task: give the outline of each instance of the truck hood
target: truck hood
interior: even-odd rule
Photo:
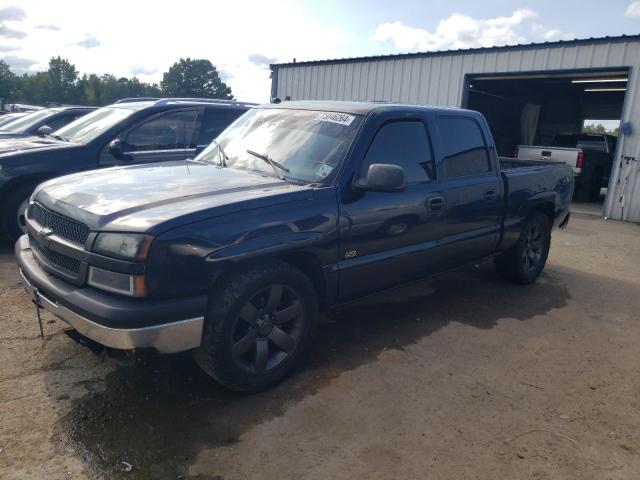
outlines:
[[[91,230],[132,231],[158,233],[191,222],[244,209],[301,199],[313,195],[311,187],[293,185],[272,177],[267,177],[244,171],[215,166],[187,160],[183,161],[121,167],[90,171],[57,178],[41,184],[34,194],[34,199],[53,210],[87,224]]]
[[[23,136],[12,138],[11,135],[22,135],[20,134],[7,134],[3,135],[0,135],[0,156],[9,155],[26,151],[43,150],[53,148],[63,148],[72,147],[75,145],[70,143],[56,140],[52,138],[45,138],[37,136]]]

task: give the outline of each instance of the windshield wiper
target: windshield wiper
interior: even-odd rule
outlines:
[[[270,165],[274,171],[278,179],[286,181],[286,178],[279,173],[278,170],[279,169],[287,173],[291,172],[288,168],[272,159],[269,156],[255,152],[251,150],[246,150],[246,152],[264,161]]]
[[[221,165],[225,168],[227,167],[227,163],[228,157],[225,152],[221,144],[222,143],[217,143],[217,147],[220,155],[221,161]]]

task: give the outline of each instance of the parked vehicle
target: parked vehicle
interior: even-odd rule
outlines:
[[[26,113],[18,112],[14,113],[2,113],[2,116],[0,116],[0,132],[2,126],[6,125],[23,116],[27,114]]]
[[[28,199],[35,186],[45,180],[69,173],[117,165],[179,160],[194,156],[233,121],[253,105],[245,103],[221,100],[191,99],[162,99],[164,100],[120,103],[98,109],[43,138],[31,137],[0,142],[0,231],[10,238],[16,239],[25,232],[24,215]]]
[[[567,164],[573,168],[575,180],[576,198],[583,201],[597,201],[600,197],[600,190],[608,186],[617,144],[617,136],[602,134],[580,134],[556,135],[553,139],[550,146],[534,146],[518,145],[514,152],[514,157],[525,160],[559,163]]]
[[[27,137],[35,135],[43,136],[48,135],[90,112],[96,110],[96,107],[59,107],[57,108],[49,108],[31,112],[3,126],[0,124],[0,141],[7,139],[14,138]]]
[[[487,122],[480,113],[464,110],[374,103],[286,102],[250,110],[193,160],[80,173],[45,182],[33,193],[27,215],[28,233],[16,243],[16,253],[24,283],[35,302],[67,322],[80,333],[106,346],[122,349],[152,347],[163,353],[193,349],[199,365],[228,388],[254,392],[278,382],[296,365],[311,345],[318,311],[471,262],[492,257],[499,275],[520,285],[533,282],[545,266],[553,227],[567,225],[573,177],[569,166],[498,159]]]

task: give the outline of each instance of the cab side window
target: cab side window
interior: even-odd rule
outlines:
[[[463,177],[473,175],[480,175],[492,171],[487,147],[479,126],[476,121],[470,118],[454,117],[439,117],[437,121],[438,129],[444,150],[445,158],[444,163],[445,169],[449,178]]]
[[[169,112],[154,118],[131,130],[127,135],[125,140],[130,151],[147,151],[180,149],[191,148],[194,142],[195,138],[194,132],[197,126],[198,114],[198,110],[189,110],[187,111],[179,111]]]
[[[427,181],[435,179],[435,169],[426,128],[422,122],[416,121],[397,121],[384,125],[379,129],[366,154],[360,175],[364,176],[371,164],[394,164],[403,168],[407,179],[407,183],[414,183]]]
[[[59,129],[70,123],[83,115],[81,114],[67,114],[65,115],[61,115],[56,118],[44,123],[48,126],[54,130],[54,131]]]

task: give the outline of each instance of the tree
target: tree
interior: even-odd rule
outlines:
[[[15,74],[11,71],[9,66],[4,60],[0,60],[0,98],[2,102],[3,102],[12,97],[16,84],[16,78]]]
[[[190,59],[188,56],[186,59],[182,58],[171,66],[168,71],[163,75],[163,79],[160,85],[163,93],[167,96],[180,97],[200,97],[226,99],[234,99],[230,89],[221,79],[215,66],[213,66],[209,60],[203,59]]]
[[[77,100],[77,95],[76,95],[78,79],[78,72],[73,64],[72,65],[69,61],[58,56],[50,59],[48,72],[49,80],[49,91],[47,92],[51,101],[62,103],[71,103]]]
[[[603,124],[590,124],[583,127],[583,133],[604,134],[608,132]]]

